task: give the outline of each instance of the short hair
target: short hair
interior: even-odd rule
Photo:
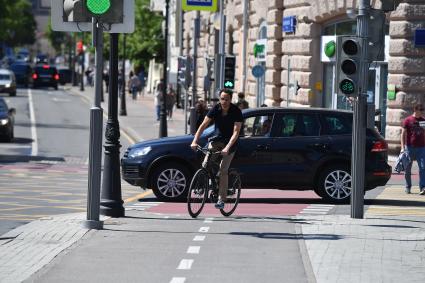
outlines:
[[[413,108],[414,111],[419,111],[417,110],[422,111],[423,111],[424,107],[422,104],[418,103],[419,104],[415,104]]]
[[[233,91],[230,89],[224,88],[220,90],[219,95],[224,92],[224,93],[229,95],[231,99],[233,95]]]
[[[244,98],[245,96],[246,95],[242,92],[239,92],[238,95],[239,98]]]

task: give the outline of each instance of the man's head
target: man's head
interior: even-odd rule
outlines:
[[[233,93],[231,90],[227,89],[224,89],[220,90],[220,104],[222,108],[222,109],[227,110],[231,107],[230,106],[232,98]]]
[[[239,92],[238,94],[238,98],[240,99],[244,99],[245,97],[244,93],[243,92]]]
[[[423,111],[424,111],[424,107],[423,105],[419,103],[420,104],[415,104],[413,108],[415,115],[420,115],[418,116],[422,115]]]

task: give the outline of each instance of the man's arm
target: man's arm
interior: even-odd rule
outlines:
[[[400,143],[401,143],[401,151],[404,151],[406,142],[406,129],[404,128],[402,128]]]
[[[192,142],[191,147],[195,151],[198,145],[198,141],[203,132],[208,126],[212,120],[212,119],[207,116],[205,116],[205,117],[194,136],[194,138]]]
[[[235,122],[234,125],[233,133],[228,143],[222,151],[223,156],[224,155],[226,155],[229,153],[230,149],[234,144],[237,140],[238,139],[241,128],[242,123],[240,122]]]

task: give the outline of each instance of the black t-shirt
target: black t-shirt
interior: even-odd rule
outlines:
[[[214,136],[209,141],[219,141],[227,144],[232,136],[235,122],[243,122],[243,118],[241,110],[236,106],[234,104],[230,104],[230,107],[226,115],[224,115],[220,104],[216,104],[207,114],[207,117],[213,119],[215,127]],[[234,150],[236,143],[232,148]]]

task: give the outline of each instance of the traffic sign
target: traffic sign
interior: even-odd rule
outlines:
[[[195,10],[198,11],[203,11],[216,12],[217,10],[217,0],[182,0],[182,9],[185,11],[191,11]]]
[[[264,75],[265,71],[264,67],[261,65],[255,65],[252,69],[252,73],[255,78],[258,78]]]

